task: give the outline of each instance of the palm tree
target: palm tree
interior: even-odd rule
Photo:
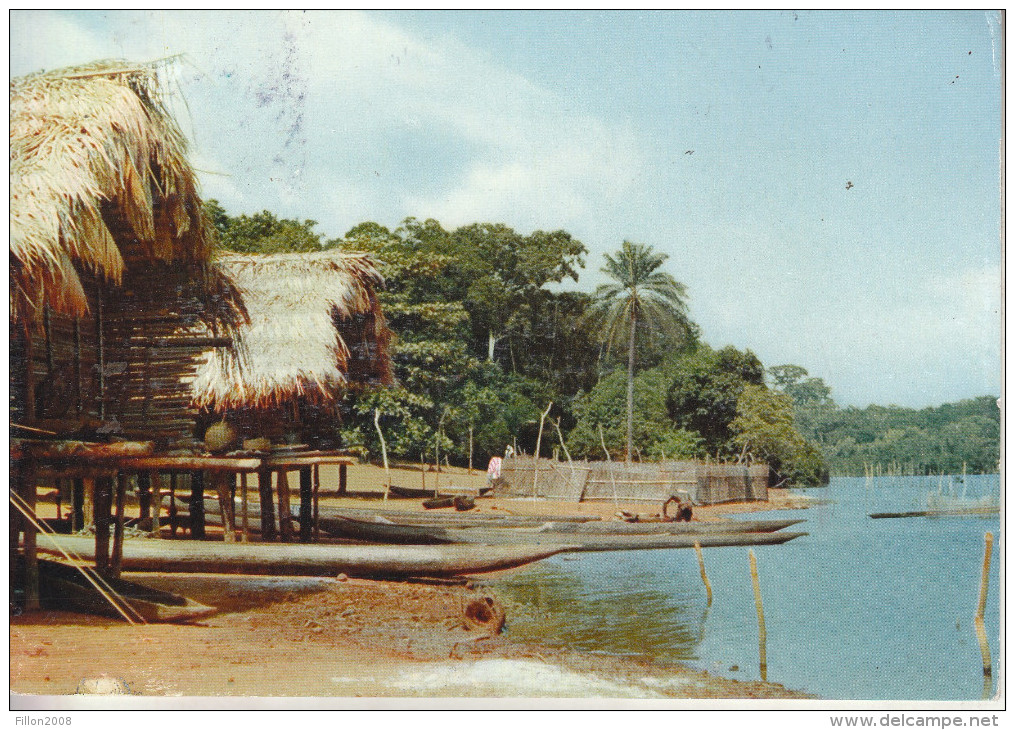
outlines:
[[[652,247],[624,240],[621,250],[613,255],[605,254],[606,265],[600,270],[614,281],[597,287],[592,311],[603,326],[604,338],[608,346],[626,335],[628,347],[626,461],[630,463],[633,443],[634,380],[636,335],[638,327],[663,329],[676,333],[685,333],[690,326],[687,319],[685,286],[668,273],[657,270],[669,256],[652,251]]]

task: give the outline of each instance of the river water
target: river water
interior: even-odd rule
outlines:
[[[829,699],[870,700],[977,700],[996,691],[999,653],[1000,517],[870,519],[871,512],[920,510],[927,492],[949,491],[971,497],[999,494],[999,475],[924,477],[834,478],[828,487],[806,492],[828,503],[804,510],[763,513],[744,517],[800,517],[807,522],[790,528],[810,533],[784,545],[755,547],[767,630],[767,680]],[[747,548],[706,548],[705,563],[715,598],[709,608],[694,550],[640,551],[559,555],[496,583],[508,606],[508,631],[512,636],[594,652],[682,662],[724,676],[748,680],[760,678],[758,628]],[[984,551],[984,536],[989,530],[995,537],[985,623],[992,655],[993,679],[985,683],[974,623]]]

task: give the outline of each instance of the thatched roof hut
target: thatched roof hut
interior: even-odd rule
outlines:
[[[80,272],[91,272],[114,284],[120,284],[131,259],[202,264],[210,258],[209,225],[198,196],[195,175],[187,162],[185,138],[160,101],[155,68],[106,60],[86,66],[31,75],[10,82],[10,251],[12,318],[30,316],[46,304],[55,312],[80,316],[89,310]]]
[[[306,418],[309,405],[316,410],[333,408],[344,390],[371,384],[388,384],[393,380],[388,352],[389,334],[374,291],[384,281],[367,255],[331,249],[318,252],[263,255],[227,254],[217,260],[218,267],[237,286],[251,321],[239,329],[234,348],[209,352],[193,384],[195,404],[211,413],[242,412],[262,420],[283,414],[300,421]]]
[[[36,74],[13,80],[10,85],[10,291],[12,420],[27,423],[47,421],[56,432],[71,432],[84,421],[102,423],[107,432],[171,443],[193,436],[194,423],[189,388],[197,360],[209,346],[228,346],[230,332],[245,316],[231,286],[210,263],[214,233],[198,195],[195,175],[187,162],[184,136],[160,100],[156,68],[107,60],[86,66]]]

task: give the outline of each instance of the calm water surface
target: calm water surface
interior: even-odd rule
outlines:
[[[768,680],[830,699],[881,700],[980,700],[984,695],[982,661],[973,623],[978,597],[986,531],[995,535],[986,621],[996,679],[999,653],[999,518],[943,518],[869,519],[869,512],[920,510],[925,493],[938,491],[943,482],[937,477],[878,478],[873,480],[838,478],[827,488],[808,492],[830,503],[805,510],[772,512],[766,516],[801,517],[807,522],[789,529],[810,533],[782,546],[756,546],[767,629]],[[705,562],[715,598],[708,608],[694,550],[637,551],[556,556],[496,584],[508,604],[508,630],[512,636],[592,651],[682,662],[737,679],[759,679],[758,630],[746,548],[706,548]],[[999,494],[999,475],[945,477],[944,486],[970,497]]]

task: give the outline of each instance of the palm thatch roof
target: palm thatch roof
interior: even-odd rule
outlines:
[[[166,261],[207,262],[211,249],[210,227],[198,196],[195,176],[186,159],[186,140],[160,100],[155,66],[139,66],[117,61],[103,61],[86,66],[35,74],[10,82],[10,258],[11,318],[27,317],[47,303],[56,312],[81,315],[88,307],[78,270],[90,271],[118,285],[131,258]],[[123,222],[124,233],[109,229],[111,216]]]
[[[342,388],[357,384],[356,378],[390,384],[391,372],[387,349],[389,335],[374,291],[384,280],[366,254],[344,252],[332,249],[319,252],[263,255],[224,254],[216,263],[239,291],[251,322],[238,330],[234,349],[209,352],[193,383],[194,404],[210,411],[276,408],[299,396],[312,403],[333,402]]]

